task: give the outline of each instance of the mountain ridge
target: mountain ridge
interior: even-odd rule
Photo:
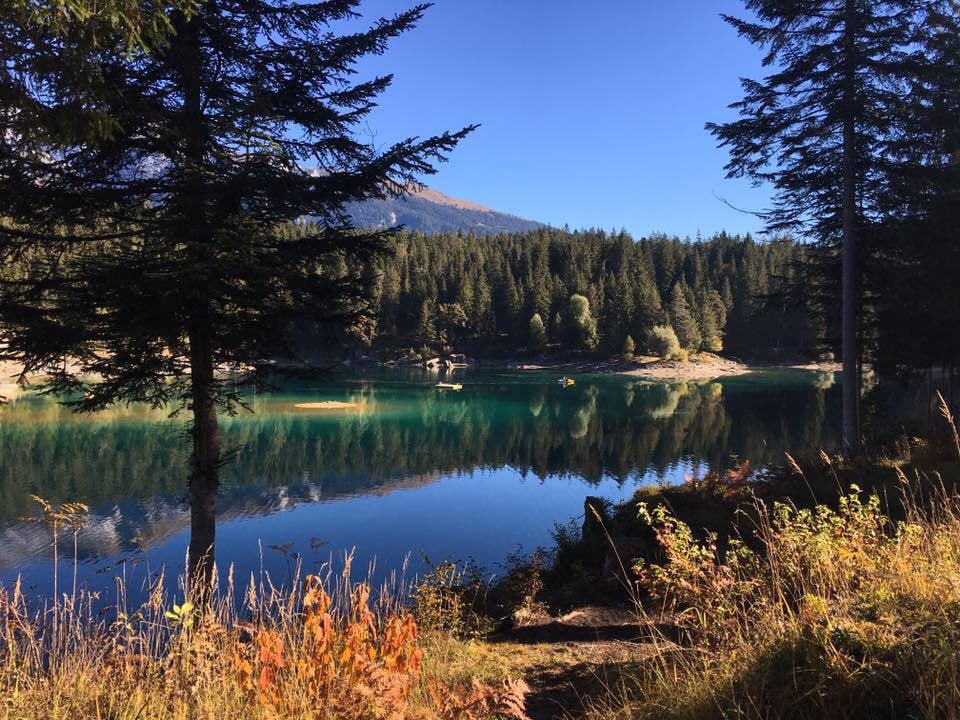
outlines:
[[[453,197],[429,187],[408,187],[408,193],[402,197],[347,204],[347,210],[355,226],[366,228],[386,228],[402,226],[409,231],[418,231],[424,234],[461,231],[482,234],[494,234],[506,232],[523,232],[545,227],[545,224],[493,209],[474,202]]]

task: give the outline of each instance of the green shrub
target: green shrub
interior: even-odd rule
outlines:
[[[522,624],[526,621],[547,614],[547,609],[539,596],[544,587],[544,575],[548,568],[550,558],[542,548],[529,555],[523,555],[519,553],[510,553],[504,561],[505,574],[497,585],[498,599],[506,612],[508,612],[516,624]]]
[[[541,350],[547,345],[547,337],[546,328],[542,319],[539,313],[535,313],[531,318],[529,322],[529,345],[530,349]]]
[[[589,301],[584,295],[574,294],[569,297],[568,316],[570,339],[579,347],[591,351],[597,348],[599,341],[596,319],[592,316]]]
[[[653,327],[650,331],[648,339],[648,346],[652,354],[662,358],[675,358],[681,351],[680,343],[674,329],[668,325],[659,325]]]
[[[460,638],[474,638],[482,636],[493,628],[484,611],[489,586],[477,570],[470,567],[462,569],[449,559],[434,565],[425,557],[424,559],[430,569],[410,590],[413,614],[418,626],[426,630],[446,632]]]

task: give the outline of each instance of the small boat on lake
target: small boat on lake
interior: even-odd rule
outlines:
[[[557,381],[565,387],[573,386],[575,384],[575,380],[572,378],[564,376],[564,377]]]
[[[439,382],[434,386],[438,389],[446,389],[456,391],[462,390],[463,385],[458,383],[457,384],[451,383]]]

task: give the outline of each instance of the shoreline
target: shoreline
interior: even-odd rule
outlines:
[[[840,372],[841,364],[834,362],[809,363],[795,362],[751,364],[709,353],[701,353],[686,360],[668,360],[647,356],[639,356],[634,360],[613,359],[597,360],[562,358],[534,358],[529,361],[516,358],[491,359],[487,358],[472,359],[468,367],[528,371],[546,371],[621,375],[660,381],[707,381],[720,378],[746,375],[767,370],[798,370],[812,372]],[[0,363],[0,387],[9,391],[22,389],[15,383],[20,368],[15,363]],[[376,362],[379,367],[423,367],[422,364],[399,364]],[[29,377],[30,382],[42,382],[43,376]]]
[[[840,364],[831,362],[801,364],[797,363],[750,364],[709,353],[702,353],[687,360],[667,360],[646,356],[630,361],[618,359],[603,361],[538,359],[534,362],[510,361],[495,363],[478,360],[477,367],[495,367],[500,366],[515,370],[528,371],[561,371],[573,373],[590,373],[622,375],[664,381],[706,381],[719,378],[746,375],[767,370],[788,369],[815,372],[839,372]]]

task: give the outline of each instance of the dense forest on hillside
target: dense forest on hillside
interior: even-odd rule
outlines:
[[[718,235],[693,241],[660,235],[635,241],[627,232],[571,231],[544,228],[533,232],[482,237],[472,234],[402,234],[390,242],[392,252],[377,261],[376,328],[367,337],[379,346],[482,348],[487,352],[556,351],[610,355],[648,352],[664,356],[655,328],[671,327],[679,339],[680,353],[711,350],[751,359],[814,357],[823,334],[815,325],[814,315],[788,299],[809,249],[788,239],[758,242],[749,236]]]
[[[831,336],[816,310],[809,310],[803,287],[813,247],[785,238],[767,241],[723,233],[693,240],[661,235],[636,240],[624,231],[540,229],[534,231],[493,235],[460,232],[425,235],[418,232],[388,234],[386,250],[366,265],[344,255],[320,271],[328,280],[336,281],[362,274],[371,279],[363,320],[348,327],[303,321],[297,331],[298,341],[309,354],[324,354],[359,345],[389,354],[407,350],[464,351],[480,356],[501,356],[522,353],[580,354],[596,357],[631,354],[683,357],[692,352],[713,351],[748,360],[794,360],[819,357],[832,350]],[[314,225],[289,223],[283,233],[288,241],[316,233]],[[9,263],[2,274],[6,278],[24,272],[25,261]],[[662,342],[661,330],[677,335],[673,347]]]

